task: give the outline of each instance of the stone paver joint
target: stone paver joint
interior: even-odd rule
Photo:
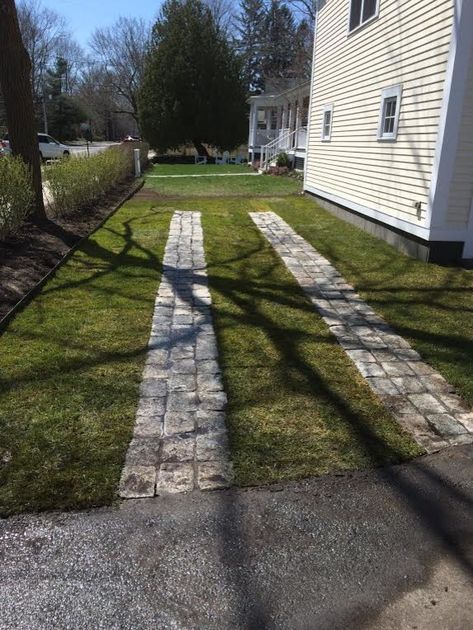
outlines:
[[[234,477],[229,454],[225,420],[226,399],[218,361],[218,350],[211,312],[211,298],[208,286],[200,212],[175,212],[172,219],[163,264],[163,275],[156,300],[145,368],[140,389],[140,398],[136,418],[134,437],[129,447],[119,489],[121,498],[143,498],[165,493],[173,494],[201,490],[214,490],[230,486]]]

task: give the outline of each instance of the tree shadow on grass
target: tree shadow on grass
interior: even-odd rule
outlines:
[[[264,330],[280,358],[278,363],[281,378],[293,391],[312,392],[314,396],[327,402],[333,407],[356,441],[365,451],[374,467],[389,462],[402,461],[406,456],[396,445],[386,443],[367,420],[323,378],[320,372],[304,358],[300,351],[300,344],[308,342],[315,344],[320,342],[336,344],[335,340],[305,332],[292,325],[290,320],[269,316],[264,307],[264,303],[270,303],[276,308],[283,307],[316,315],[312,305],[293,281],[284,285],[272,276],[282,264],[273,252],[271,262],[255,273],[262,266],[257,256],[269,248],[261,237],[258,242],[236,255],[231,255],[209,266],[210,284],[213,291],[236,309],[218,305],[214,310],[218,328],[250,326]],[[459,536],[450,520],[450,505],[455,502],[471,508],[471,498],[449,480],[435,473],[427,463],[420,460],[412,464],[419,476],[419,483],[413,481],[396,468],[388,469],[382,473],[401,498],[419,518],[423,527],[435,536],[441,545],[451,553],[469,574],[473,576],[473,566],[466,556],[466,540]],[[238,498],[232,493],[222,493],[221,498],[222,527],[219,544],[222,563],[231,570],[234,589],[238,596],[242,628],[271,628],[270,612],[260,593],[257,577],[248,575],[244,568],[250,565],[246,535],[238,523]],[[124,237],[126,241],[118,254],[102,246],[91,245],[92,255],[105,262],[106,268],[97,270],[89,277],[66,283],[52,289],[81,287],[118,269],[125,259],[127,265],[141,269],[162,269],[162,264],[153,253],[143,248],[144,258],[128,255],[133,244],[132,227],[128,225]],[[52,372],[33,377],[27,374],[12,382],[3,380],[3,386],[15,387],[25,382],[50,378],[55,371],[78,372],[114,361],[126,361],[147,351],[142,347],[126,352],[97,352],[83,360],[68,359],[53,367]],[[66,349],[89,350],[81,341],[65,338],[56,340]],[[23,340],[40,338],[43,334],[38,330],[30,330],[26,333],[15,331]],[[230,278],[222,270],[239,263],[239,278]],[[189,294],[182,289],[180,298],[189,301]],[[207,310],[208,305],[197,302],[197,306]]]
[[[280,357],[281,382],[285,382],[291,390],[302,388],[304,392],[311,390],[316,398],[325,400],[336,410],[339,418],[347,427],[358,445],[366,452],[373,466],[380,466],[389,462],[400,462],[405,460],[405,453],[392,443],[387,443],[367,420],[323,378],[318,370],[305,360],[299,349],[300,344],[307,340],[300,330],[291,329],[290,320],[280,320],[269,316],[261,306],[265,300],[297,309],[301,308],[302,291],[299,287],[271,282],[271,274],[276,267],[282,264],[279,259],[255,278],[254,270],[258,268],[258,262],[251,254],[240,269],[240,277],[236,280],[219,271],[225,268],[225,258],[210,268],[210,287],[225,303],[235,305],[237,309],[216,307],[217,329],[221,337],[226,326],[255,326],[264,330]],[[402,468],[390,467],[383,470],[382,474],[400,498],[419,519],[420,526],[436,539],[440,545],[452,555],[468,575],[473,576],[473,564],[468,557],[468,538],[460,535],[451,521],[451,504],[459,504],[469,511],[473,508],[473,499],[449,479],[437,473],[427,461],[421,459],[410,464],[416,473],[414,478],[405,474]],[[258,584],[256,578],[240,586],[241,598],[241,616],[249,628],[270,628],[269,613],[259,595]],[[230,557],[226,551],[236,531],[222,531],[222,558],[235,569],[245,560],[240,557]],[[238,508],[238,498],[233,497],[222,497],[222,512],[224,521],[232,521]],[[436,335],[441,344],[446,344],[454,340],[447,335]],[[282,298],[270,291],[266,283],[283,294]],[[302,308],[315,312],[312,305],[307,301]],[[248,592],[251,597],[252,606],[248,606]],[[259,238],[261,250],[266,246]],[[309,338],[311,344],[321,340]]]
[[[112,273],[116,273],[121,267],[130,268],[137,267],[142,269],[162,272],[162,263],[152,251],[139,243],[133,235],[134,222],[142,222],[149,217],[154,217],[157,213],[150,212],[149,214],[130,219],[122,223],[124,229],[123,233],[106,225],[100,231],[122,240],[122,246],[118,252],[103,246],[93,237],[87,239],[77,252],[88,258],[77,257],[76,262],[86,271],[93,270],[96,264],[95,272],[86,277],[47,287],[42,291],[42,295],[46,296],[51,293],[59,292],[65,289],[71,289],[94,283],[97,280]],[[133,250],[143,253],[142,257],[129,253]],[[87,258],[99,261],[89,263]]]

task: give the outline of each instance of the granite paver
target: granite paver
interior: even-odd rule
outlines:
[[[211,312],[211,298],[208,286],[200,212],[174,212],[163,262],[163,274],[156,301],[146,363],[142,381],[133,439],[130,443],[120,483],[120,497],[125,498],[144,498],[166,493],[171,494],[228,487],[232,484],[233,473],[228,449],[225,422],[226,399],[218,362],[218,350]]]
[[[389,409],[398,421],[427,452],[434,452],[446,447],[473,442],[473,427],[471,410],[447,381],[430,366],[425,364],[405,339],[395,333],[391,328],[355,291],[338,272],[334,266],[275,213],[270,212],[250,213],[254,222],[282,259],[287,267],[310,298],[314,306],[371,388]]]

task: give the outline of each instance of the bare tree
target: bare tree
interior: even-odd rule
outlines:
[[[38,0],[22,0],[18,5],[18,16],[23,42],[28,52],[31,63],[31,72],[33,93],[36,101],[40,101],[42,97],[44,79],[47,69],[54,65],[55,60],[59,53],[60,44],[68,39],[65,20],[54,11],[42,7]]]
[[[67,69],[64,84],[64,92],[70,95],[76,93],[80,86],[83,74],[87,65],[87,59],[83,49],[77,42],[69,37],[64,37],[58,42],[57,51],[57,57],[65,61]]]
[[[235,3],[231,0],[205,0],[205,3],[209,8],[219,29],[229,35],[236,17],[235,8]]]
[[[13,154],[21,157],[28,166],[32,174],[36,205],[35,215],[42,218],[46,218],[43,199],[39,149],[35,123],[31,81],[31,64],[28,53],[22,39],[17,12],[14,0],[0,0],[0,83],[5,104],[9,134],[9,140]]]
[[[99,29],[94,32],[90,44],[95,56],[96,62],[102,67],[102,72],[106,75],[108,84],[113,91],[115,106],[115,113],[129,114],[138,122],[138,115],[137,94],[141,83],[146,57],[149,47],[151,31],[150,26],[142,19],[121,17],[112,27]]]
[[[286,0],[286,4],[291,6],[302,16],[309,20],[309,23],[313,24],[315,20],[316,14],[316,0]]]

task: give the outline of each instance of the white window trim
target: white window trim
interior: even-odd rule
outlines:
[[[351,16],[352,8],[352,4],[353,0],[348,0],[349,4],[348,16],[347,31],[348,36],[349,36],[357,32],[366,26],[374,21],[379,18],[380,4],[380,0],[377,0],[376,9],[374,15],[365,21],[360,23],[357,27],[350,29]],[[364,0],[362,0],[361,16],[363,12]]]
[[[401,107],[402,89],[402,85],[398,84],[384,89],[382,91],[379,115],[377,137],[378,141],[393,142],[397,140],[399,121]],[[383,134],[385,103],[386,99],[397,97],[397,102],[396,113],[394,123],[394,128],[391,134]]]
[[[323,106],[322,119],[321,142],[330,142],[332,133],[333,123],[333,111],[334,107],[332,103],[327,105]],[[330,112],[330,127],[329,134],[325,136],[325,116],[326,112]]]

